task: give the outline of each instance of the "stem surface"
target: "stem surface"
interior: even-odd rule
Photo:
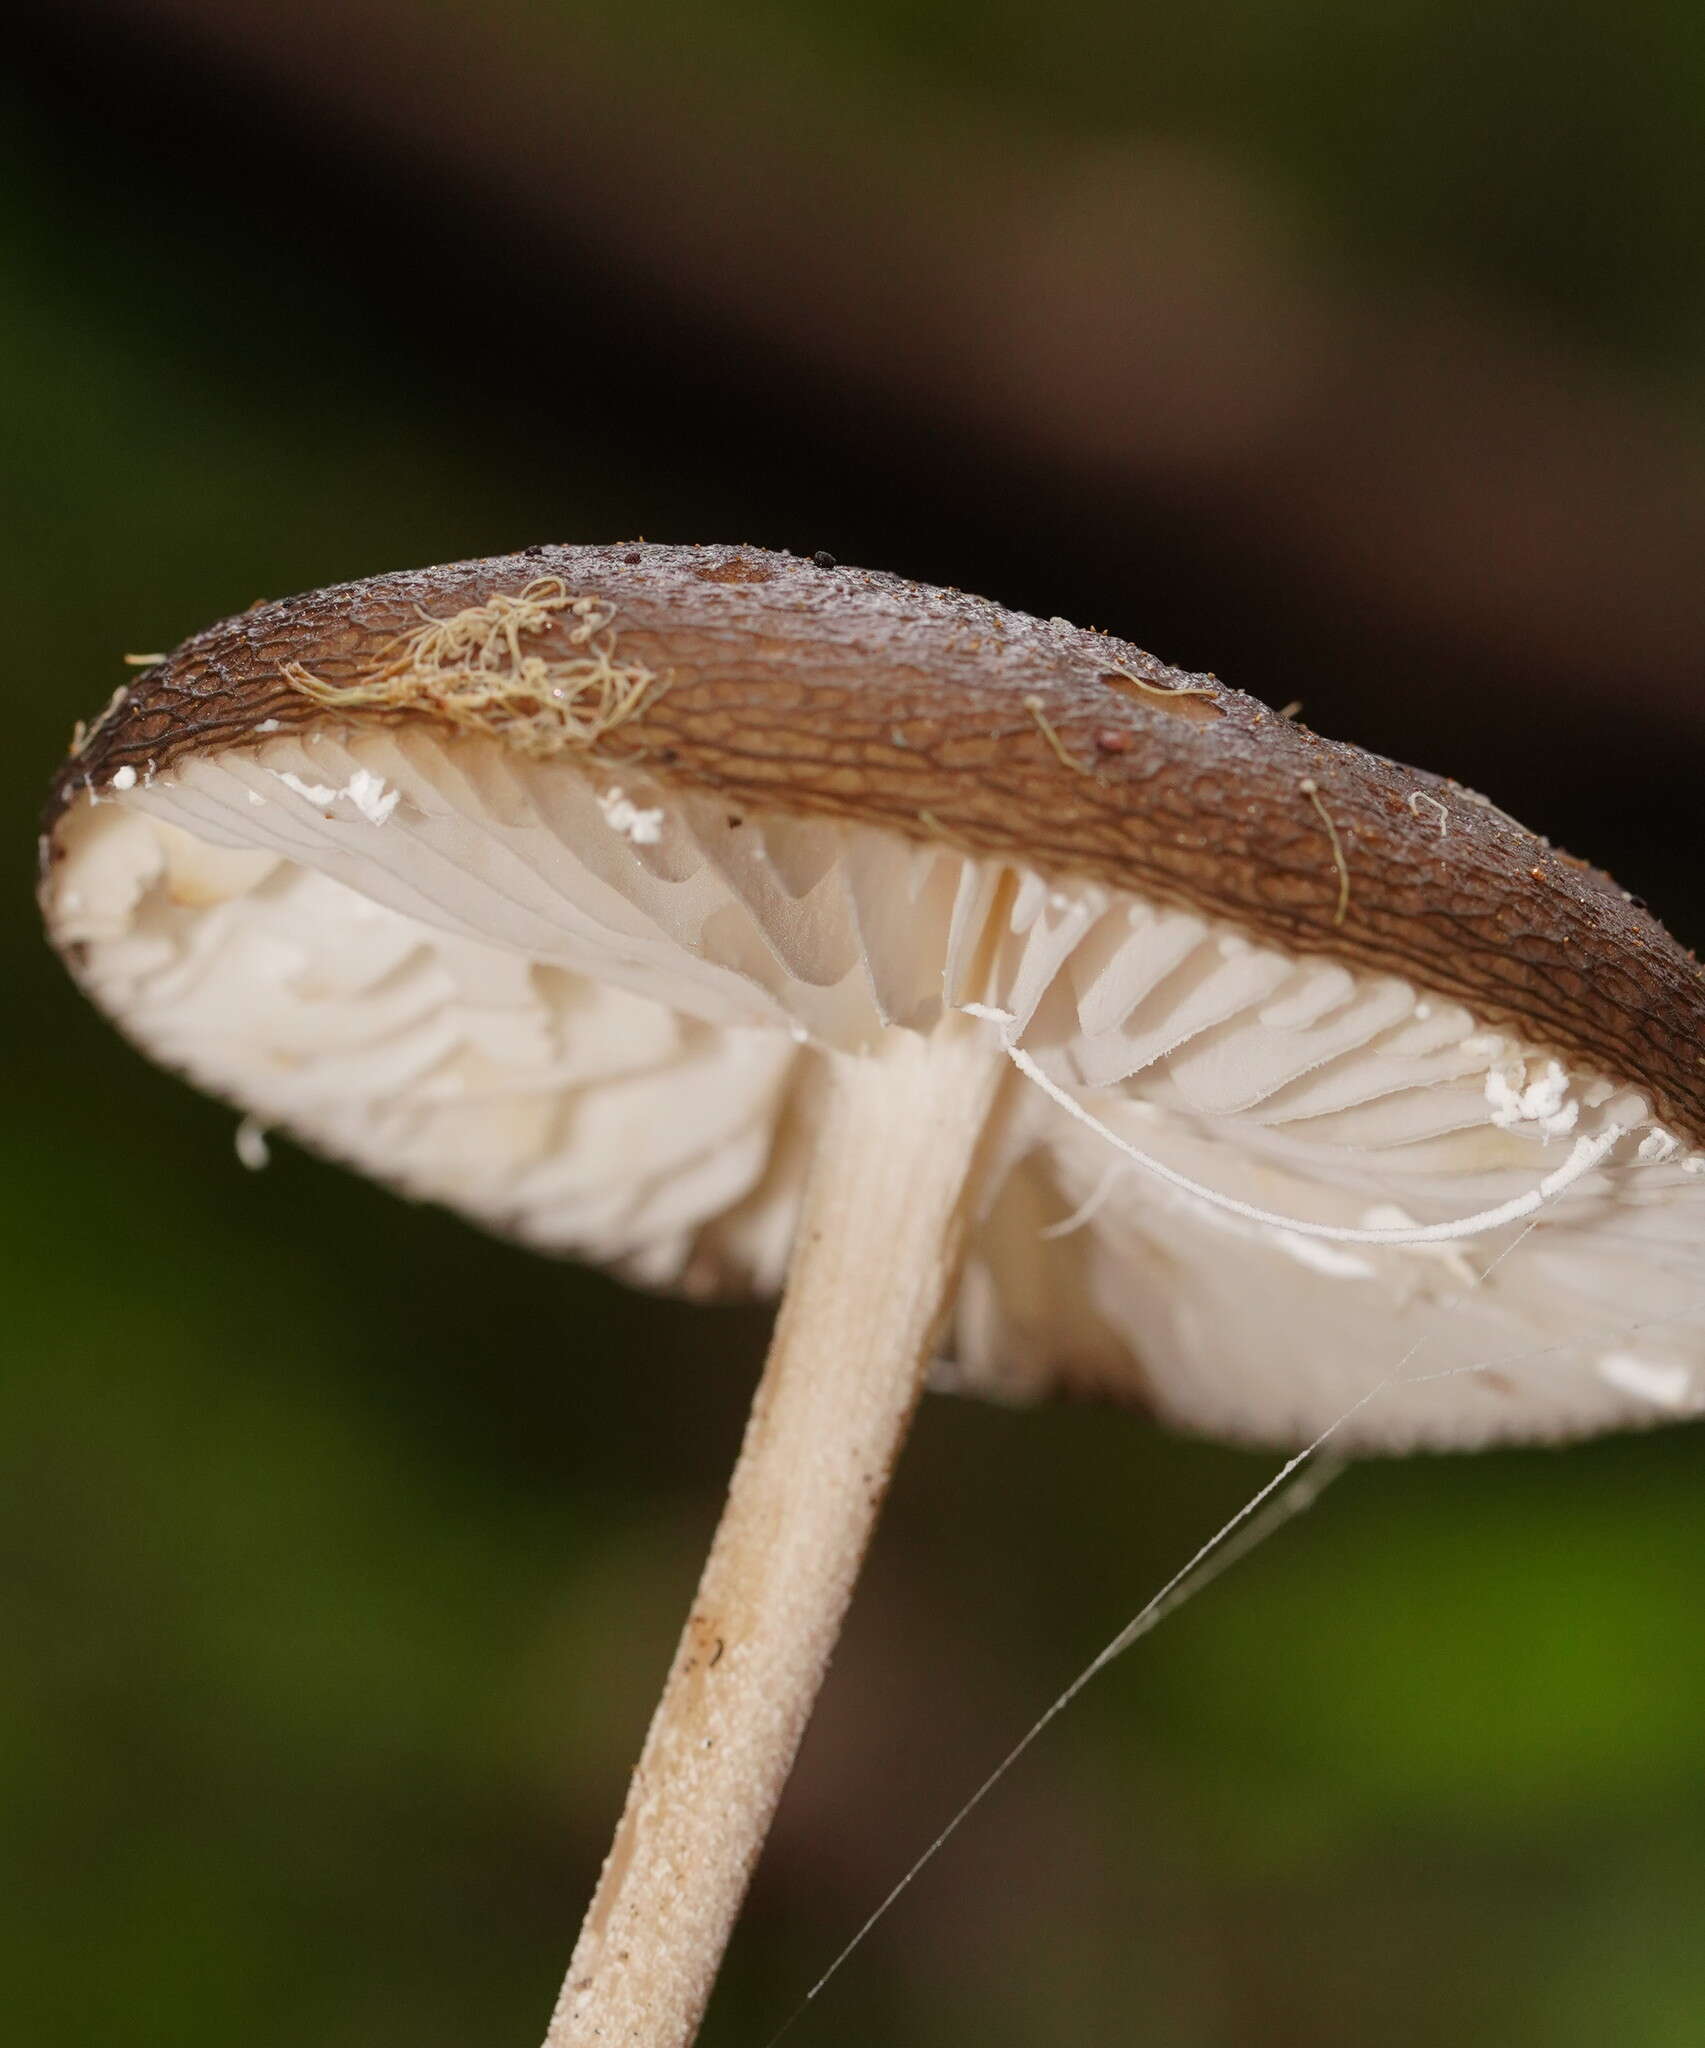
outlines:
[[[966,1176],[1006,1068],[1002,1056],[959,1019],[950,1019],[929,1038],[894,1030],[871,1056],[830,1055],[835,1075],[801,1210],[785,1294],[718,1530],[545,2042],[547,2048],[685,2048],[692,2042],[834,1643],[958,1275]]]

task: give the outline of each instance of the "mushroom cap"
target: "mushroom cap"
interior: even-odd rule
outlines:
[[[1093,1388],[1222,1436],[1305,1441],[1401,1367],[1339,1434],[1364,1449],[1554,1437],[1692,1412],[1705,1388],[1705,992],[1698,964],[1613,883],[1455,784],[1320,737],[1212,678],[1179,673],[1117,638],[898,579],[755,548],[561,547],[373,579],[254,608],[193,638],[118,695],[61,771],[45,825],[43,899],[50,931],[93,998],[153,1055],[309,1144],[532,1243],[700,1293],[780,1287],[826,1062],[973,1009],[1100,1124],[1175,1172],[1262,1211],[1264,1221],[1158,1183],[1015,1073],[972,1186],[966,1265],[940,1380],[994,1393]],[[1454,1241],[1373,1244],[1308,1235],[1477,1216],[1544,1182],[1589,1137],[1604,1153],[1531,1218]]]

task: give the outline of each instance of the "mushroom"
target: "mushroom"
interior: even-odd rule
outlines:
[[[1705,992],[1696,963],[1616,886],[1459,786],[1324,739],[1210,677],[1179,673],[1119,639],[891,577],[749,548],[559,547],[369,580],[254,608],[188,641],[130,684],[76,743],[54,791],[43,846],[45,919],[82,986],[141,1047],[268,1127],[524,1242],[686,1293],[782,1294],[773,1342],[723,1516],[549,2032],[550,2044],[690,2042],[830,1652],[923,1381],[1009,1398],[1089,1389],[1215,1436],[1291,1446],[1329,1430],[1360,1452],[1559,1438],[1695,1413],[1705,1392]]]

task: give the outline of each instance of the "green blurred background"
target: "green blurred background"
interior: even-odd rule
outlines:
[[[237,1167],[231,1117],[143,1065],[83,1006],[40,945],[29,890],[31,817],[68,732],[149,651],[263,595],[551,538],[744,539],[888,567],[1116,628],[1353,738],[1458,775],[1638,888],[1690,940],[1705,932],[1697,770],[1704,756],[1705,16],[1693,5],[1213,0],[1184,11],[842,0],[690,7],[681,0],[310,0],[27,5],[5,56],[0,408],[12,640],[0,774],[14,828],[5,899],[4,1362],[0,1369],[0,1971],[8,2038],[38,2048],[520,2048],[539,2034],[708,1534],[764,1340],[763,1316],[647,1300],[400,1204],[282,1146],[262,1175]],[[1568,1451],[1368,1467],[1096,1684],[936,1862],[789,2037],[800,2048],[853,2044],[1663,2044],[1705,2040],[1705,1661],[1700,1646],[1698,1429]],[[1049,1697],[1273,1466],[1089,1407],[1020,1413],[930,1401],[703,2038],[761,2047],[889,1882]]]

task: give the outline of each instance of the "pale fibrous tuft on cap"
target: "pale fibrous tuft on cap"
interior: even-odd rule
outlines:
[[[611,736],[639,710],[658,680],[643,663],[618,661],[610,631],[613,613],[596,593],[572,594],[560,577],[542,575],[514,594],[499,591],[444,618],[431,614],[381,648],[349,680],[330,682],[299,660],[284,663],[280,672],[293,688],[326,712],[409,714],[468,733],[493,738],[520,752],[545,758],[571,748],[588,749]],[[546,635],[567,644],[547,654],[533,650]]]
[[[1612,884],[1461,788],[1319,737],[1212,678],[1178,673],[1121,640],[899,580],[757,548],[558,547],[345,586],[241,613],[140,674],[77,743],[49,815],[43,895],[51,931],[93,997],[146,1049],[274,1129],[530,1243],[690,1292],[779,1289],[824,1094],[824,1058],[973,1019],[1011,1071],[976,1168],[964,1265],[938,1380],[996,1394],[1093,1389],[1214,1434],[1297,1443],[1328,1424],[1413,1343],[1425,1362],[1347,1426],[1364,1449],[1559,1437],[1690,1413],[1705,1401],[1705,1001],[1696,964]],[[1544,1183],[1557,1192],[1520,1220],[1460,1238],[1364,1243],[1510,1207]],[[1160,1182],[1109,1138],[1170,1171]]]

